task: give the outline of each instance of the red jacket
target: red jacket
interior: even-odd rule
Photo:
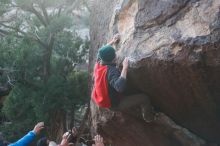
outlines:
[[[106,65],[102,65],[98,63],[95,64],[94,73],[94,86],[92,94],[93,101],[94,100],[98,106],[105,108],[109,108],[111,107],[111,103],[108,91],[108,87],[107,74],[107,67]]]

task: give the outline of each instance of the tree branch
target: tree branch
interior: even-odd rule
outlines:
[[[7,68],[0,68],[0,71],[3,72],[16,72],[20,70],[9,69]]]
[[[9,34],[10,33],[4,30],[0,29],[0,33],[3,37],[4,36]]]
[[[67,13],[72,13],[72,11],[76,9],[79,5],[76,5],[82,1],[80,0],[75,0],[72,4],[67,10],[66,8],[66,13],[69,14]]]
[[[45,4],[40,3],[42,4],[40,5],[44,16],[48,25],[50,22],[47,11],[44,5]]]
[[[40,88],[40,86],[36,84],[35,84],[32,82],[25,79],[21,79],[23,80],[17,80],[18,83],[24,84],[28,86],[34,88],[32,89],[39,90]]]
[[[60,14],[61,16],[62,7],[61,5],[60,7],[57,14],[59,18]]]
[[[32,4],[30,7],[25,7],[21,6],[11,3],[11,7],[12,6],[16,8],[20,8],[25,11],[31,12],[31,13],[35,14],[35,15],[40,21],[45,27],[46,25],[45,21],[42,15],[34,8],[33,3]]]
[[[89,105],[91,104],[89,104],[87,110],[86,108],[86,112],[82,120],[79,128],[78,131],[77,143],[79,143],[79,140],[84,131],[86,124],[87,121],[90,114],[90,106]]]
[[[31,12],[36,15],[36,16],[45,27],[47,26],[47,24],[44,19],[42,15],[39,13],[41,12],[39,12],[35,9],[33,5],[32,5],[30,9],[27,9],[27,11]]]
[[[26,36],[30,38],[38,43],[44,47],[47,48],[47,46],[44,42],[40,40],[40,38],[35,35],[31,34],[29,34],[21,30],[20,30],[17,28],[6,25],[2,23],[0,23],[0,25],[6,28],[8,28],[15,31],[16,32],[20,33],[24,35],[23,37]],[[17,35],[18,38],[19,36],[19,38],[23,36]],[[9,34],[11,32],[5,32]]]

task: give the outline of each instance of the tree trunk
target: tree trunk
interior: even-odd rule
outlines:
[[[73,128],[75,124],[74,122],[75,120],[75,111],[73,107],[71,110],[67,112],[66,117],[66,130],[69,130]]]
[[[49,80],[50,73],[50,69],[51,65],[50,62],[52,54],[52,52],[54,44],[55,38],[54,39],[54,34],[52,34],[50,33],[48,40],[48,45],[45,49],[45,52],[43,58],[43,76],[44,82],[47,82],[48,78]]]
[[[66,120],[65,112],[63,111],[55,111],[53,116],[52,117],[50,121],[50,124],[48,130],[49,139],[57,142],[60,142],[63,134],[66,130],[65,126]]]
[[[52,52],[52,48],[47,48],[43,57],[43,79],[45,83],[46,83],[50,75],[50,63]]]

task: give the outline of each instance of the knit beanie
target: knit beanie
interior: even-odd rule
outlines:
[[[108,45],[104,46],[103,47],[99,49],[98,54],[101,60],[105,62],[109,62],[113,61],[114,57],[115,59],[116,53],[115,55],[115,50],[112,46]]]

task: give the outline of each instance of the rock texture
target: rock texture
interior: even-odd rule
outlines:
[[[118,56],[118,64],[128,55],[130,62],[129,75],[130,89],[136,92],[142,92],[149,96],[155,109],[163,114],[159,114],[159,118],[155,122],[148,124],[143,122],[139,116],[134,116],[138,112],[119,113],[115,113],[102,109],[98,109],[91,103],[93,131],[99,131],[105,138],[110,143],[115,146],[120,146],[124,145],[129,146],[184,146],[211,145],[220,144],[220,41],[220,0],[113,0],[93,0],[92,6],[91,23],[91,30],[90,34],[91,40],[90,61],[90,73],[92,73],[93,66],[98,48],[104,44],[111,38],[113,34],[118,32],[122,35],[119,43],[116,47]]]

